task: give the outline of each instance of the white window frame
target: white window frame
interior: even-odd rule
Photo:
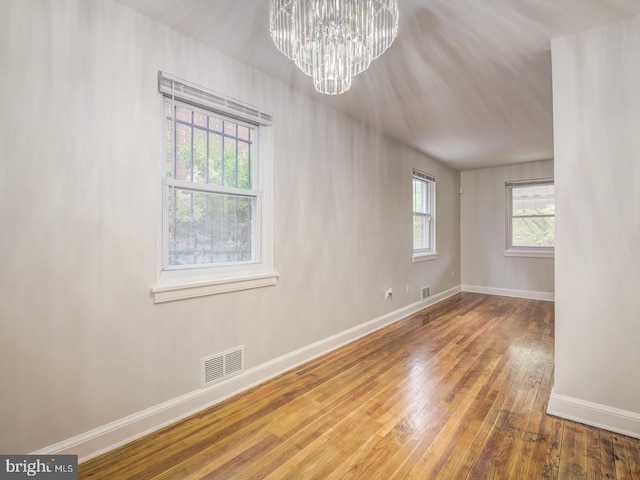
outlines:
[[[164,166],[166,156],[163,148],[161,178],[162,203],[157,284],[150,288],[154,303],[158,303],[275,285],[279,275],[273,268],[273,158],[271,116],[254,107],[159,71],[158,81],[163,119],[165,114],[165,99],[169,98],[172,102],[184,104],[189,108],[229,119],[238,124],[249,124],[254,127],[256,149],[254,153],[258,160],[252,162],[253,181],[250,190],[181,181],[166,177]],[[248,261],[208,265],[168,265],[168,189],[173,187],[195,191],[243,196],[255,199],[252,259]],[[166,134],[164,121],[162,121],[163,140]]]
[[[505,182],[506,192],[506,248],[503,254],[507,257],[554,258],[555,248],[542,246],[513,246],[513,192],[514,188],[531,187],[545,185],[554,185],[554,178],[539,178],[541,179],[519,180]],[[530,218],[555,217],[555,215],[545,214],[534,214],[523,216],[515,216],[521,218],[527,217]]]
[[[163,197],[163,271],[172,271],[192,269],[200,269],[205,272],[207,268],[214,272],[225,266],[234,267],[244,264],[259,263],[261,255],[260,242],[261,238],[259,217],[262,205],[262,196],[256,185],[252,185],[245,189],[224,186],[211,183],[200,183],[178,180],[173,177],[164,177],[163,183],[165,195]],[[242,261],[232,261],[225,263],[172,265],[169,261],[169,241],[168,234],[170,209],[167,195],[172,189],[189,192],[195,192],[224,195],[240,198],[250,199],[253,203],[253,208],[251,244],[251,259]],[[211,111],[195,107],[186,103],[171,99],[165,98],[165,105],[170,104],[173,111],[177,107],[184,107],[195,112],[199,112],[210,117],[216,117],[223,121],[230,121],[237,125],[253,129],[255,139],[251,142],[249,155],[251,167],[250,176],[252,183],[259,183],[252,180],[257,179],[257,163],[256,158],[259,130],[257,126],[227,116],[217,115]],[[208,134],[210,129],[202,127]],[[177,160],[173,159],[174,167]],[[174,120],[174,135],[175,133],[175,118]]]
[[[412,178],[412,243],[415,236],[415,220],[416,216],[424,217],[427,221],[429,226],[428,238],[429,244],[429,248],[417,248],[413,244],[412,262],[419,262],[433,260],[439,257],[436,248],[436,220],[437,216],[436,199],[436,180],[434,176],[415,169],[414,168]],[[428,186],[425,193],[429,197],[422,200],[426,207],[424,212],[416,209],[416,188],[417,181]]]

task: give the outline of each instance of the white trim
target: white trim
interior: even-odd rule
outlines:
[[[554,301],[555,296],[553,292],[545,292],[522,290],[511,289],[470,285],[463,285],[461,287],[463,292],[479,293],[493,295],[539,300],[548,301]]]
[[[155,286],[150,289],[154,303],[161,303],[191,298],[238,291],[276,285],[279,274],[278,272],[269,272],[271,273],[244,276],[214,280],[196,281]]]
[[[640,413],[629,411],[568,396],[556,393],[554,388],[552,389],[547,410],[548,414],[589,425],[636,438],[640,438]]]
[[[554,258],[554,249],[524,249],[510,248],[504,251],[504,257],[518,257],[541,258]]]
[[[412,257],[412,263],[414,263],[426,261],[436,260],[439,256],[437,252],[432,252],[434,253],[421,253],[413,254]]]
[[[273,128],[262,126],[256,129],[257,137],[253,143],[258,150],[257,157],[259,161],[251,163],[256,170],[253,175],[257,182],[253,189],[245,191],[244,195],[257,200],[256,211],[257,222],[253,231],[255,248],[253,253],[256,257],[249,261],[209,266],[196,265],[182,266],[168,266],[165,255],[168,250],[168,241],[165,229],[168,222],[168,213],[166,189],[170,182],[164,178],[163,162],[158,162],[160,178],[163,178],[159,190],[162,216],[158,231],[158,268],[156,282],[150,289],[154,303],[159,303],[189,298],[230,292],[275,285],[279,274],[274,271],[273,248]]]
[[[83,462],[185,418],[289,370],[424,309],[429,306],[442,301],[461,291],[458,286],[404,307],[325,339],[244,371],[240,374],[206,388],[197,390],[183,395],[71,438],[46,447],[33,453],[38,455],[61,454],[71,454],[78,455],[79,461]]]
[[[509,181],[505,182],[507,196],[506,201],[506,249],[504,252],[505,256],[514,257],[549,258],[554,258],[554,247],[520,246],[513,245],[513,218],[545,218],[543,217],[555,218],[555,214],[514,215],[513,210],[513,188],[544,186],[554,186],[554,178],[540,178],[542,179],[521,180]],[[555,204],[555,193],[553,196]]]
[[[209,193],[256,199],[260,198],[260,192],[256,190],[231,187],[222,186],[214,184],[206,184],[173,179],[171,178],[165,178],[163,181],[165,188],[172,188],[196,192]]]
[[[437,258],[436,231],[437,225],[437,207],[436,180],[434,176],[425,173],[418,170],[414,169],[412,179],[412,209],[414,221],[416,216],[428,218],[429,232],[429,249],[413,249],[412,263],[418,262],[426,260],[431,260]],[[415,191],[416,181],[424,183],[428,188],[427,196],[428,212],[416,212],[415,207]],[[425,255],[436,255],[434,258],[416,259]],[[416,234],[415,233],[412,226],[412,235]]]

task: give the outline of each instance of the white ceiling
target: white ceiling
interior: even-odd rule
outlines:
[[[463,170],[553,158],[551,66],[550,39],[640,13],[640,0],[400,0],[399,34],[393,45],[364,72],[355,77],[350,91],[338,96],[328,96],[315,93],[311,80],[274,48],[268,30],[268,0],[116,0],[123,4],[200,41],[332,106],[459,170]]]

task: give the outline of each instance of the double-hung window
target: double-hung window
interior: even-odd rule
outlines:
[[[275,275],[270,272],[270,226],[264,215],[270,206],[270,191],[264,178],[269,176],[259,143],[264,137],[261,130],[270,124],[270,116],[252,107],[224,97],[160,72],[159,77],[159,89],[163,96],[163,111],[165,146],[163,177],[162,259],[161,278],[181,279],[180,294],[165,295],[172,288],[161,286],[153,290],[156,302],[257,287],[275,283]],[[184,292],[183,282],[190,277],[198,282],[196,291]],[[203,288],[203,279],[214,285],[210,288]],[[266,273],[267,283],[258,281]]]
[[[547,178],[534,180],[512,181],[506,182],[508,208],[507,213],[507,249],[504,253],[508,256],[529,256],[552,257],[554,252],[555,218],[555,193],[553,179]]]
[[[261,195],[255,186],[256,140],[256,126],[222,116],[167,98],[165,104],[167,149],[166,164],[165,192],[167,205],[165,226],[166,234],[164,269],[169,270],[260,261],[256,218]]]
[[[418,261],[436,258],[436,248],[435,244],[436,236],[435,232],[436,228],[436,217],[435,192],[436,186],[435,177],[420,171],[414,169],[413,174],[413,261]]]

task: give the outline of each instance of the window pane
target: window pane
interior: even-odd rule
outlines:
[[[237,133],[238,138],[249,141],[250,140],[250,136],[249,134],[250,130],[247,126],[238,125],[238,135]]]
[[[255,207],[255,198],[250,198],[201,192],[194,192],[178,189],[168,188],[169,222],[169,265],[202,265],[220,263],[247,261],[252,260],[253,218]]]
[[[554,247],[555,217],[545,217],[523,218],[514,217],[512,220],[512,245],[518,247]]]
[[[418,179],[414,179],[414,206],[413,208],[414,212],[425,213],[423,214],[431,213],[431,204],[430,206],[431,198],[431,183]]]
[[[253,186],[252,172],[255,160],[252,155],[256,127],[221,118],[212,112],[208,114],[199,109],[184,105],[166,101],[164,110],[166,142],[165,174],[168,178],[211,186],[216,185],[251,190]],[[256,211],[257,198],[210,192],[198,192],[167,185],[169,222],[164,229],[167,240],[166,265],[214,265],[219,263],[240,262],[255,259],[254,247],[253,217]],[[175,124],[172,116],[175,112]]]
[[[516,187],[512,187],[512,211],[513,215],[527,215],[554,214],[554,185],[537,185],[539,186]]]
[[[226,137],[224,139],[224,185],[227,186],[234,187],[238,186],[237,169],[237,153],[236,146],[237,142],[233,139]],[[229,122],[225,122],[226,125]]]
[[[240,124],[230,120],[225,120],[182,105],[175,105],[176,120],[174,137],[174,126],[171,114],[173,110],[172,103],[168,100],[165,104],[166,156],[166,177],[190,182],[205,183],[250,189],[252,188],[252,164],[251,153],[255,127]],[[175,147],[175,166],[173,156]]]
[[[235,137],[237,134],[237,126],[238,125],[233,122],[229,121],[224,121],[224,133],[227,135]]]
[[[196,125],[203,127],[207,127],[207,115],[204,114],[198,111],[194,111],[193,123]]]
[[[250,153],[250,148],[248,143],[244,142],[238,142],[238,188],[251,189]]]
[[[222,125],[223,121],[220,119],[216,117],[209,117],[209,129],[218,132],[222,132]]]
[[[173,133],[173,122],[171,118],[165,120],[166,130],[165,157],[165,174],[167,178],[173,178],[174,174],[173,155],[174,144]]]
[[[196,127],[193,132],[193,174],[192,181],[198,183],[207,183],[208,166],[207,157],[207,135],[205,131]]]
[[[435,239],[434,224],[433,220],[434,216],[434,206],[435,183],[420,176],[413,176],[413,247],[414,253],[427,253],[435,251]]]
[[[177,122],[176,127],[176,160],[175,171],[176,179],[181,180],[191,181],[192,163],[191,136],[191,128],[188,126]]]
[[[430,220],[429,216],[419,215],[414,215],[413,220],[413,250],[430,250]]]
[[[222,185],[222,135],[211,133],[209,135],[209,157],[208,161],[209,165],[209,183],[218,185]]]
[[[426,213],[431,213],[432,206],[431,205],[432,196],[431,193],[431,188],[432,184],[429,182],[424,182],[424,186],[423,207],[423,212]]]
[[[188,122],[186,123],[191,123],[192,117],[192,110],[185,107],[180,106],[176,106],[176,119],[179,121]]]
[[[413,208],[414,212],[426,213],[425,196],[426,196],[425,187],[425,183],[417,179],[414,179],[414,206]]]

